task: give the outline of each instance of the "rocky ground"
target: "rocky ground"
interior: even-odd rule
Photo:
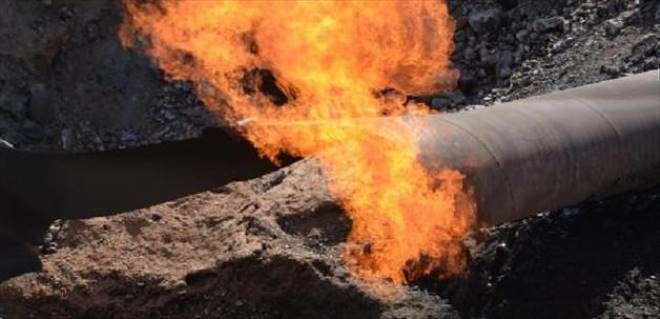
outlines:
[[[241,182],[181,200],[122,215],[54,225],[43,251],[44,273],[24,275],[0,286],[0,318],[419,318],[658,318],[660,313],[660,189],[625,195],[599,202],[592,202],[484,230],[489,236],[474,249],[471,266],[464,276],[443,281],[427,279],[405,287],[371,286],[350,277],[339,255],[351,224],[323,186],[321,171],[312,159],[249,182]],[[122,9],[116,1],[44,1],[0,1],[0,136],[19,148],[75,151],[113,149],[194,136],[214,122],[186,83],[164,81],[161,71],[142,54],[123,49],[115,35]],[[450,1],[457,23],[455,63],[463,75],[458,90],[422,99],[442,111],[455,111],[477,103],[485,105],[590,83],[660,67],[660,10],[657,1],[609,0],[494,0]]]
[[[122,19],[122,11],[118,1],[103,0],[93,1],[32,1],[0,1],[0,122],[0,136],[22,149],[49,149],[75,151],[113,149],[178,139],[199,135],[202,129],[213,124],[213,120],[193,94],[191,86],[184,83],[170,83],[164,80],[159,68],[143,55],[125,50],[115,34]]]

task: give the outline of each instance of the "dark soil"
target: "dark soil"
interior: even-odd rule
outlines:
[[[660,188],[652,192],[626,195],[600,202],[594,202],[490,229],[490,239],[476,256],[466,276],[450,283],[448,289],[439,288],[431,289],[447,297],[454,306],[466,317],[511,318],[590,318],[594,317],[613,318],[651,318],[659,316],[660,306],[660,249],[660,235],[656,230],[660,223]]]
[[[192,93],[192,87],[184,83],[171,83],[164,80],[161,72],[147,57],[124,49],[116,35],[117,29],[122,20],[122,10],[118,1],[96,0],[95,1],[31,1],[3,1],[0,6],[0,136],[19,148],[75,151],[113,149],[185,138],[199,135],[202,129],[213,124],[212,118]]]
[[[111,217],[54,224],[43,250],[44,273],[24,275],[0,285],[0,318],[529,318],[660,318],[660,189],[622,195],[603,201],[591,202],[483,230],[488,239],[473,246],[471,267],[462,277],[448,280],[425,279],[406,287],[368,285],[350,276],[340,255],[351,225],[325,187],[322,174],[314,160],[307,160],[263,177],[146,209]],[[114,0],[80,1],[0,1],[0,136],[19,148],[73,151],[115,149],[195,136],[216,122],[194,95],[190,84],[165,80],[161,71],[143,54],[122,48],[115,34],[122,17],[121,5]],[[569,88],[660,67],[660,10],[657,1],[647,0],[483,0],[450,2],[458,25],[454,62],[463,75],[458,90],[423,99],[438,110],[453,111]]]

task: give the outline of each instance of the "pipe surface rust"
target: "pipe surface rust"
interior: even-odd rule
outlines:
[[[411,125],[422,127],[419,134],[420,158],[429,170],[437,170],[446,167],[457,169],[466,175],[469,183],[473,186],[480,220],[490,224],[512,221],[537,213],[572,205],[588,199],[599,198],[625,191],[647,188],[660,183],[660,71],[653,71],[545,95],[497,105],[476,111],[418,117],[410,121]]]

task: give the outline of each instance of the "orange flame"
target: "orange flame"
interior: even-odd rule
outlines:
[[[126,46],[144,46],[171,79],[192,81],[207,106],[220,114],[227,124],[250,120],[239,129],[264,155],[274,159],[282,152],[300,156],[318,155],[329,178],[331,189],[341,200],[353,223],[345,255],[349,269],[366,279],[388,279],[400,283],[426,275],[439,268],[450,274],[459,273],[465,265],[460,245],[461,237],[473,226],[475,209],[463,187],[463,176],[458,172],[447,170],[430,177],[417,159],[418,150],[414,130],[398,120],[384,133],[382,121],[356,119],[429,112],[426,108],[406,101],[406,96],[430,94],[455,86],[457,75],[450,63],[454,25],[444,1],[177,1],[171,0],[139,2],[125,0],[127,15],[119,35]]]

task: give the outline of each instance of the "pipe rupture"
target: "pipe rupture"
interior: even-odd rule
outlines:
[[[499,105],[477,111],[452,114],[381,119],[375,120],[385,125],[394,121],[410,126],[417,134],[421,160],[430,172],[448,167],[462,171],[473,188],[480,219],[488,223],[507,222],[536,213],[623,191],[648,187],[660,183],[660,72],[655,71],[570,90]],[[15,275],[41,269],[39,259],[22,242],[39,241],[51,220],[109,215],[144,207],[216,187],[234,180],[251,178],[275,170],[275,166],[259,156],[254,148],[220,130],[197,139],[135,149],[94,154],[50,154],[23,152],[0,148],[0,169],[4,170],[0,183],[0,282]]]

